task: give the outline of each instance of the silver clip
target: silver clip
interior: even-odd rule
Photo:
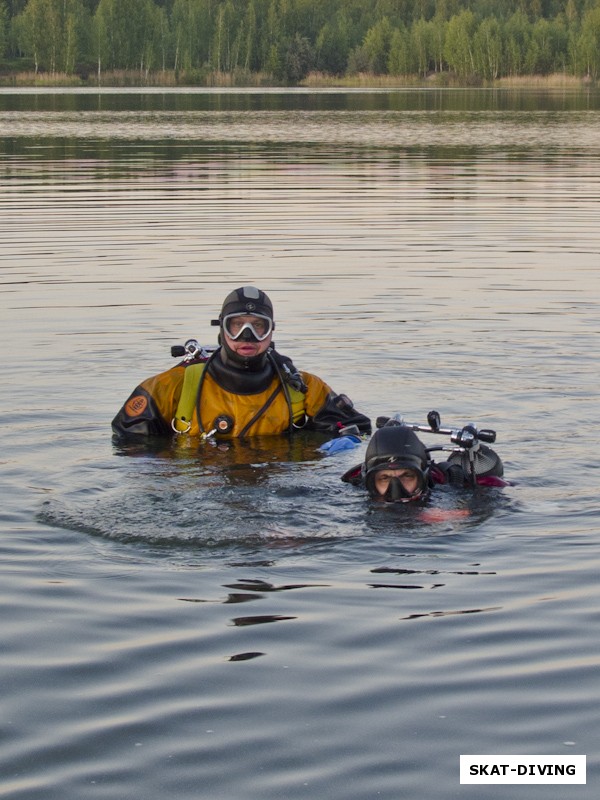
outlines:
[[[171,424],[171,426],[174,432],[179,435],[180,434],[184,434],[188,433],[191,428],[191,422],[188,421],[186,430],[179,430],[176,426],[177,418],[173,418]]]

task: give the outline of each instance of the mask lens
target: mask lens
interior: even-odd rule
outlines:
[[[370,491],[372,495],[382,497],[389,502],[407,502],[420,496],[424,488],[424,479],[422,474],[413,469],[385,469],[374,472],[370,482],[374,491]]]
[[[408,491],[403,482],[395,477],[389,480],[387,489],[383,497],[392,502],[409,502],[415,495],[415,491]]]
[[[263,341],[271,334],[273,325],[272,320],[268,317],[260,315],[238,314],[232,314],[225,317],[223,321],[223,327],[226,333],[231,339],[235,340],[239,338],[245,330],[251,331],[255,338],[259,341]]]

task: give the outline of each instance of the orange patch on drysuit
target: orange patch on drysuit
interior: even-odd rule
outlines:
[[[138,416],[144,412],[148,405],[148,401],[146,397],[142,395],[136,395],[128,400],[125,406],[125,411],[128,417],[134,417]]]

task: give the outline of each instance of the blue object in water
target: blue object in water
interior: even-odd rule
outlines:
[[[338,452],[353,449],[361,443],[360,437],[353,435],[347,435],[330,440],[321,445],[318,450],[328,455],[332,455]]]

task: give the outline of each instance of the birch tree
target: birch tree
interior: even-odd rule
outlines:
[[[453,16],[448,22],[444,47],[444,56],[449,66],[459,77],[464,78],[475,73],[475,62],[473,46],[473,38],[476,24],[474,14],[470,11],[462,11],[459,15]]]

